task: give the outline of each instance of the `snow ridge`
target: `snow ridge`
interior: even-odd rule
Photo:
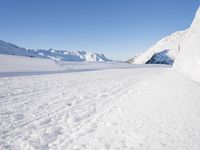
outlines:
[[[169,65],[173,64],[179,50],[180,43],[182,42],[185,37],[185,36],[188,31],[189,30],[184,30],[186,31],[179,31],[172,34],[166,37],[165,37],[159,41],[154,45],[147,50],[147,51],[140,54],[134,57],[128,61],[129,63],[136,64],[144,64],[148,63],[155,64],[169,64]]]

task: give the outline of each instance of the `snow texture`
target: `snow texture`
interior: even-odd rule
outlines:
[[[180,46],[181,47],[180,52],[177,58],[176,59],[174,66],[175,69],[180,71],[191,77],[192,79],[200,82],[200,6],[193,21],[193,22],[183,42]]]
[[[47,58],[58,61],[88,61],[105,62],[110,61],[109,59],[104,56],[104,54],[93,53],[82,51],[75,51],[57,50],[51,49],[47,50],[39,49],[28,49],[22,48],[10,43],[6,42],[0,40],[0,54],[6,54],[11,55],[24,56],[42,58]]]
[[[200,95],[200,85],[189,80],[180,74],[168,68],[159,66],[149,67],[146,65],[140,67],[125,69],[114,69],[85,72],[37,76],[5,77],[0,79],[0,149],[17,150],[43,150],[47,149],[52,150],[56,149],[63,150],[137,150],[159,150],[163,149],[168,150],[200,150],[200,145],[199,141],[200,137],[200,103],[199,99]]]

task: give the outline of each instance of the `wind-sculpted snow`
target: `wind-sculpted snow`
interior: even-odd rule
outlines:
[[[149,149],[147,150],[163,149],[170,150],[174,149],[179,150],[199,150],[200,146],[199,142],[200,136],[200,103],[199,99],[200,95],[200,85],[193,82],[175,72],[171,71],[165,67],[161,67],[157,67],[102,70],[98,71],[38,76],[14,77],[10,77],[0,78],[0,149],[8,149],[21,150],[25,149],[40,150],[48,149],[79,150],[138,150]]]
[[[10,43],[6,42],[0,40],[0,54],[6,54],[11,55],[24,56],[42,58],[47,58],[58,61],[90,61],[103,62],[112,61],[110,60],[104,56],[104,54],[93,53],[82,51],[75,51],[57,50],[51,49],[47,50],[39,49],[28,49],[22,48]]]
[[[193,21],[193,22],[189,30],[185,39],[181,45],[181,49],[179,54],[175,62],[174,67],[175,69],[180,71],[190,76],[192,79],[200,82],[200,6]]]

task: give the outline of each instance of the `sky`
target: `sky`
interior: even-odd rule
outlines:
[[[109,58],[117,60],[127,60],[136,54],[146,50],[163,37],[177,31],[183,30],[189,27],[200,4],[200,0],[0,0],[0,39],[17,45],[22,47],[29,48],[49,49],[50,48],[61,50],[81,50],[99,53],[103,53]]]

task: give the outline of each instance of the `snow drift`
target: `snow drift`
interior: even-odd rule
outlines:
[[[147,50],[147,51],[133,57],[132,59],[128,60],[129,63],[136,64],[169,64],[169,65],[173,64],[179,50],[180,44],[183,40],[184,39],[187,32],[187,30],[183,31],[179,31],[172,34],[166,37],[165,37],[159,41],[154,45]]]
[[[24,56],[40,58],[46,58],[58,61],[90,61],[101,62],[105,62],[110,61],[109,59],[104,56],[104,54],[93,53],[82,51],[75,51],[57,50],[51,49],[47,50],[41,49],[28,49],[20,47],[10,43],[6,42],[0,40],[0,53],[2,54],[15,55],[20,56]]]
[[[193,21],[193,22],[186,36],[186,37],[180,46],[180,52],[178,55],[174,64],[174,68],[188,75],[193,79],[199,81],[200,81],[200,6]]]

